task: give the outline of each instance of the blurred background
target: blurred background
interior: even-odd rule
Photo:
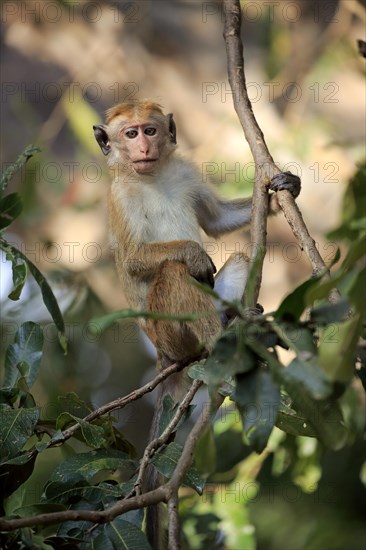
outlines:
[[[221,2],[167,1],[100,2],[57,0],[3,2],[1,32],[1,161],[2,167],[14,160],[30,142],[43,148],[12,181],[9,191],[19,190],[24,200],[24,212],[6,238],[17,246],[48,276],[65,314],[70,353],[65,357],[58,346],[56,333],[37,290],[29,279],[19,302],[11,303],[6,298],[11,288],[11,265],[1,258],[2,335],[5,343],[12,341],[19,323],[26,320],[44,322],[46,345],[41,375],[34,392],[46,418],[55,418],[63,409],[56,395],[74,391],[96,407],[128,392],[154,376],[155,352],[132,321],[120,322],[102,334],[91,332],[86,323],[95,317],[127,306],[117,278],[108,239],[107,198],[110,181],[103,157],[94,139],[91,125],[103,122],[105,109],[120,101],[149,98],[162,104],[166,112],[173,112],[177,125],[180,151],[199,165],[203,180],[211,179],[225,198],[252,194],[253,162],[234,109],[227,74]],[[364,133],[365,113],[364,76],[365,60],[358,54],[357,39],[365,39],[365,2],[354,0],[272,2],[258,0],[242,2],[246,76],[253,108],[276,164],[301,176],[303,189],[297,203],[326,263],[332,259],[337,245],[326,240],[325,233],[337,225],[344,187],[364,155]],[[291,289],[310,275],[311,267],[281,215],[269,221],[267,254],[260,300],[266,312],[274,309]],[[287,547],[282,526],[275,527],[281,514],[295,529],[298,513],[311,514],[315,505],[325,510],[324,523],[329,526],[339,519],[342,530],[354,529],[357,542],[362,537],[360,524],[348,525],[346,517],[336,510],[340,500],[332,494],[325,503],[301,500],[301,510],[285,497],[275,511],[270,500],[263,499],[252,504],[259,534],[258,545],[262,548],[314,548],[328,550],[329,545],[305,546],[315,519],[306,532],[292,533]],[[146,441],[154,402],[151,396],[116,414],[119,426],[141,451]],[[249,232],[240,231],[217,242],[206,242],[218,268],[233,250],[250,250]],[[343,480],[354,471],[352,460],[344,456],[341,470]],[[343,508],[358,506],[357,491],[348,496],[344,495]],[[339,472],[331,471],[329,483],[337,484]],[[47,476],[54,465],[45,462],[43,475]],[[337,533],[334,549],[341,539]]]

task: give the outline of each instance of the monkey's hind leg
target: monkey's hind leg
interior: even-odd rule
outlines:
[[[174,315],[180,315],[197,313],[203,316],[191,321],[157,320],[148,320],[146,324],[146,332],[157,348],[159,353],[174,362],[187,360],[198,356],[203,350],[210,350],[216,337],[220,333],[221,325],[215,306],[211,297],[206,294],[192,284],[193,280],[186,265],[180,262],[167,260],[163,262],[153,282],[148,298],[148,311]]]

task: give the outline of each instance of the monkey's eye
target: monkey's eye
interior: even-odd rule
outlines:
[[[133,138],[137,137],[138,133],[138,131],[134,129],[130,129],[125,132],[125,136],[129,138],[129,139],[133,139]]]
[[[145,129],[144,132],[146,135],[151,136],[155,135],[157,131],[156,128],[153,127],[149,127]]]

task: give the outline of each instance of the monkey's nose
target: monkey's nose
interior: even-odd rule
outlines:
[[[145,139],[142,137],[139,142],[139,146],[140,152],[146,156],[148,155],[149,151],[149,143],[147,139]]]

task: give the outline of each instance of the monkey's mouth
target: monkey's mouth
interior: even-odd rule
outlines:
[[[153,169],[154,165],[158,160],[159,159],[143,159],[139,160],[133,161],[134,169],[135,167],[136,172],[147,172]]]

